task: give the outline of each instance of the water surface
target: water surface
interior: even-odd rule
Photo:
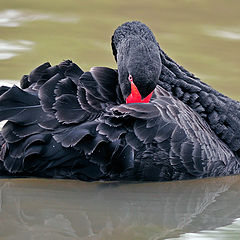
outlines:
[[[129,0],[116,1],[106,0],[102,1],[96,0],[87,0],[51,1],[43,0],[38,2],[26,0],[16,0],[6,1],[0,0],[0,79],[10,79],[19,80],[23,74],[27,73],[37,66],[46,61],[56,64],[63,60],[69,58],[75,61],[86,71],[93,66],[103,66],[116,67],[110,47],[110,40],[114,29],[125,21],[134,20],[141,20],[151,27],[162,48],[176,61],[222,92],[240,100],[239,89],[239,80],[240,70],[239,66],[240,58],[240,18],[239,10],[240,6],[239,0],[193,0],[159,1]]]
[[[162,183],[124,183],[112,182],[86,183],[78,181],[64,180],[19,179],[9,180],[0,180],[0,239],[7,239],[92,239],[129,239],[189,239],[193,239],[191,232],[199,232],[195,236],[202,239],[210,233],[211,239],[224,239],[223,235],[237,239],[240,233],[239,222],[224,228],[219,228],[230,224],[236,219],[240,217],[240,176],[220,178]]]
[[[182,0],[168,1],[142,0],[102,1],[96,0],[40,1],[16,0],[6,1],[0,0],[0,84],[9,84],[18,83],[23,74],[28,74],[32,69],[46,61],[56,64],[65,59],[72,59],[86,71],[93,66],[103,66],[116,67],[110,46],[111,35],[116,27],[128,20],[141,20],[151,27],[162,48],[176,61],[218,90],[240,101],[239,65],[240,59],[240,2],[236,0]],[[0,180],[0,239],[32,239],[36,240],[47,239],[69,240],[74,239],[147,239],[151,240],[164,239],[239,239],[240,231],[240,176],[167,183],[86,183],[74,181],[28,179]]]

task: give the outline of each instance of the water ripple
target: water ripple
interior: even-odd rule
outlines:
[[[211,29],[213,30],[209,29],[205,30],[206,34],[210,36],[218,37],[227,39],[232,40],[240,40],[240,29],[236,29],[238,28],[234,29]]]
[[[9,41],[3,40],[0,39],[0,60],[4,60],[9,59],[13,57],[18,55],[19,52],[30,50],[32,47],[32,46],[34,43],[30,41],[24,40]]]
[[[3,27],[17,27],[24,23],[25,22],[29,22],[42,20],[46,20],[56,22],[65,22],[74,23],[78,22],[79,18],[77,17],[63,17],[59,15],[51,14],[52,15],[46,14],[37,13],[30,12],[26,12],[14,9],[6,9],[8,10],[1,11],[0,14],[0,26]]]

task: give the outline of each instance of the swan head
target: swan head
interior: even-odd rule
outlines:
[[[162,66],[159,48],[157,43],[150,29],[146,25],[139,22],[129,22],[131,23],[126,23],[119,27],[115,32],[112,39],[112,43],[113,51],[118,67],[118,79],[121,90],[126,103],[143,102],[149,102],[153,92],[156,86],[160,76],[161,72]],[[123,37],[123,32],[125,33],[125,37]]]

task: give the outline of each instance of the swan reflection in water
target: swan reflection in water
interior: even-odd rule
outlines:
[[[240,193],[240,176],[232,176],[230,177],[173,182],[157,183],[131,183],[109,182],[88,183],[70,180],[54,180],[22,179],[0,180],[0,202],[1,206],[0,217],[0,238],[9,239],[106,239],[163,239],[177,237],[184,233],[212,229],[230,224],[240,216],[240,207],[239,203]]]

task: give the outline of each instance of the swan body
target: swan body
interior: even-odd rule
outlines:
[[[94,67],[88,72],[83,72],[73,61],[67,60],[55,66],[45,63],[35,69],[28,75],[23,76],[20,87],[14,86],[10,88],[3,85],[0,89],[0,121],[7,120],[1,132],[0,139],[0,175],[10,177],[31,176],[55,178],[69,178],[89,181],[102,180],[165,181],[237,174],[240,170],[240,127],[240,104],[216,91],[201,81],[167,56],[161,49],[150,29],[141,22],[127,22],[116,29],[112,38],[112,45],[113,53],[118,65],[118,70],[102,67]],[[133,83],[139,97],[148,101],[134,100]],[[126,103],[131,95],[131,103]]]

